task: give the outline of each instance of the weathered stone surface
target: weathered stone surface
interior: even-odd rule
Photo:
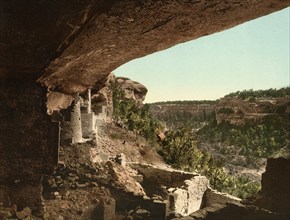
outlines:
[[[81,0],[57,1],[26,1],[10,0],[12,1],[1,0],[0,6],[1,10],[0,18],[1,24],[0,36],[1,42],[1,50],[0,74],[19,75],[19,73],[26,73],[26,76],[35,73],[32,75],[39,75],[44,68],[48,66],[51,61],[62,53],[64,49],[68,47],[75,37],[81,33],[92,18],[96,17],[112,5],[113,1],[107,1],[99,0],[93,2],[89,0],[79,1]]]
[[[19,76],[39,76],[46,67],[46,73],[39,80],[51,90],[72,94],[79,91],[83,91],[104,78],[114,69],[124,63],[135,58],[168,48],[176,44],[224,30],[250,20],[284,8],[290,5],[289,1],[278,1],[274,0],[260,1],[244,0],[237,1],[233,0],[227,1],[189,1],[181,0],[167,1],[159,0],[155,1],[115,0],[106,1],[102,0],[92,1],[86,0],[42,1],[21,1],[13,0],[9,1],[1,0],[1,29],[0,33],[1,45],[1,58],[0,69],[1,75],[6,77]]]
[[[262,180],[262,189],[255,202],[243,201],[241,204],[237,198],[208,189],[205,193],[204,198],[204,204],[202,209],[189,215],[195,219],[212,220],[220,219],[227,220],[237,219],[238,220],[289,220],[289,183],[290,173],[289,159],[283,158],[272,158],[268,160],[266,171],[263,175]]]
[[[262,182],[261,180],[262,188],[260,198],[255,202],[260,206],[266,209],[276,212],[285,213],[290,215],[290,184],[290,158],[269,158],[267,161],[266,172],[262,174]]]
[[[115,75],[111,73],[107,77],[103,82],[101,82],[95,86],[92,90],[92,110],[95,114],[99,114],[102,110],[102,106],[106,106],[106,119],[107,123],[112,121],[113,109],[113,100],[112,87],[115,82],[116,79]]]
[[[133,81],[128,78],[121,77],[118,77],[117,76],[116,81],[120,86],[120,87],[124,93],[126,99],[130,99],[134,100],[138,103],[141,104],[144,100],[148,91],[146,87],[140,83],[135,81]]]
[[[91,111],[91,113],[82,113],[81,115],[82,131],[82,136],[85,138],[90,138],[90,136],[91,136],[94,129],[94,115]]]
[[[92,92],[92,111],[96,115],[95,119],[97,119],[97,124],[101,124],[102,122],[106,122],[110,123],[112,121],[113,109],[113,87],[117,84],[124,93],[126,99],[130,99],[135,100],[139,105],[143,102],[147,93],[146,87],[139,82],[133,81],[127,78],[119,77],[116,78],[114,74],[110,73],[103,81],[103,82],[93,87]]]
[[[172,189],[173,190],[178,187],[180,188],[184,185],[184,181],[192,178],[199,175],[192,173],[186,172],[165,168],[154,166],[148,164],[130,163],[130,164],[134,169],[138,170],[141,175],[143,175],[144,179],[142,183],[142,186],[146,192],[147,195],[152,197],[155,194],[163,196],[168,194],[166,189]],[[166,190],[165,188],[161,186],[165,186]]]
[[[56,89],[69,93],[81,90],[86,87],[91,86],[97,81],[102,79],[114,69],[130,60],[170,47],[178,43],[180,43],[232,27],[236,25],[259,16],[267,14],[287,6],[290,3],[286,1],[276,1],[272,0],[264,1],[252,1],[248,0],[239,2],[235,1],[186,1],[182,0],[168,1],[159,0],[157,1],[146,1],[125,0],[121,1],[113,1],[113,3],[106,13],[101,14],[93,20],[90,24],[74,41],[64,52],[61,56],[52,63],[46,71],[46,75],[40,81],[53,90]],[[80,81],[78,75],[83,75]]]
[[[256,207],[250,206],[246,206],[239,204],[230,203],[226,207],[216,210],[211,211],[213,212],[208,212],[206,218],[203,219],[206,220],[215,220],[219,219],[226,220],[234,220],[232,219],[239,220],[254,220],[252,219],[259,220],[285,220],[289,219],[289,216],[281,215],[282,214],[273,213],[263,209],[259,209]]]
[[[115,218],[116,201],[112,198],[107,200],[102,200],[101,202],[100,213],[98,215],[97,219],[104,220],[114,220]]]
[[[214,204],[214,205],[206,207],[203,208],[195,212],[190,214],[191,217],[195,220],[199,220],[206,219],[206,218],[208,214],[208,213],[217,212],[221,209],[225,208],[226,205],[216,204]]]
[[[55,111],[58,111],[62,109],[66,109],[71,105],[73,100],[74,100],[73,96],[64,94],[63,93],[55,92],[51,92],[47,94],[47,110],[48,114],[52,114],[54,110]]]
[[[139,218],[144,219],[151,217],[150,216],[150,212],[148,210],[142,209],[137,209],[136,212],[136,214]]]
[[[35,213],[41,206],[41,178],[43,173],[52,169],[55,164],[55,155],[57,155],[57,146],[49,140],[51,125],[50,118],[46,113],[46,90],[32,81],[6,80],[0,80],[0,87],[0,153],[0,203],[9,204],[18,204],[19,208],[30,207]]]
[[[73,137],[73,143],[79,143],[83,142],[82,131],[81,114],[81,109],[82,99],[78,96],[77,95],[73,104],[73,108],[71,112],[71,125]]]
[[[117,155],[116,158],[116,162],[120,164],[121,166],[125,167],[127,163],[126,155],[122,153],[121,153]]]
[[[184,216],[188,215],[200,209],[203,201],[203,196],[209,185],[209,182],[207,178],[203,176],[196,176],[188,180],[185,180],[185,184],[183,187],[174,189],[169,195],[171,197],[169,208],[176,213],[180,214]]]
[[[180,214],[184,216],[196,211],[201,208],[204,193],[209,186],[209,181],[205,176],[201,176],[193,173],[184,172],[170,169],[160,168],[143,164],[131,164],[134,168],[138,170],[144,177],[141,183],[147,195],[148,195],[154,198],[154,195],[159,195],[164,198],[169,200],[169,211]]]
[[[241,199],[230,195],[225,193],[221,193],[217,191],[210,188],[208,188],[205,192],[203,199],[203,207],[207,207],[214,206],[218,204],[224,205],[230,202],[234,203],[234,202],[238,203],[242,200]]]

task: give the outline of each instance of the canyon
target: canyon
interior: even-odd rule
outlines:
[[[198,121],[205,122],[212,117],[214,117],[219,125],[222,122],[228,122],[235,125],[243,125],[247,123],[254,123],[268,116],[273,116],[286,115],[290,113],[289,106],[289,95],[284,97],[265,97],[257,98],[253,100],[236,97],[224,97],[214,101],[178,101],[154,103],[149,104],[150,106],[150,111],[155,117],[164,122],[169,127],[177,127],[188,122],[194,123]]]
[[[43,187],[42,179],[46,175],[52,175],[61,164],[59,160],[60,156],[60,135],[65,122],[70,122],[74,129],[68,134],[74,136],[66,139],[77,145],[83,140],[81,128],[93,128],[94,124],[83,125],[79,117],[81,104],[80,93],[86,93],[85,98],[89,97],[89,89],[101,90],[107,81],[107,77],[114,69],[128,61],[172,46],[184,42],[221,31],[248,21],[288,7],[290,2],[286,0],[248,1],[193,1],[177,0],[173,1],[97,0],[34,1],[0,0],[0,151],[0,204],[19,216],[25,218],[30,215],[43,217],[46,212],[42,199]],[[99,110],[97,119],[90,111],[91,107],[84,105],[82,110],[88,118],[93,118],[99,128],[105,123],[103,114],[107,109],[95,107]],[[115,202],[103,202],[103,208]],[[57,114],[64,110],[62,117]],[[106,100],[100,95],[97,99]],[[105,194],[106,190],[102,188],[101,193]],[[288,166],[280,165],[283,169]]]

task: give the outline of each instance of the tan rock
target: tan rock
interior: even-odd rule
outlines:
[[[122,77],[118,77],[117,76],[116,81],[120,86],[123,91],[124,91],[126,100],[127,99],[132,99],[136,101],[141,104],[144,100],[148,91],[146,87],[140,83],[135,81],[130,80],[129,78]]]

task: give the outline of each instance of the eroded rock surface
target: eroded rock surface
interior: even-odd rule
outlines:
[[[262,174],[262,188],[260,198],[256,202],[258,205],[264,208],[276,212],[290,214],[290,159],[284,158],[271,158],[267,160],[266,172]]]
[[[38,80],[52,90],[70,94],[83,91],[101,81],[114,69],[132,59],[165,49],[177,44],[227,29],[247,21],[282,9],[290,5],[289,1],[280,1],[272,0],[262,1],[240,0],[220,1],[216,0],[212,1],[197,0],[193,1],[181,0],[167,1],[159,0],[155,1],[151,0],[147,1],[125,0],[118,1],[114,0],[105,1],[101,0],[93,1],[65,0],[60,2],[52,1],[20,1],[13,0],[9,1],[1,0],[1,29],[0,33],[1,49],[0,76],[9,77],[42,77]],[[41,73],[45,68],[45,75]]]
[[[140,83],[129,79],[130,78],[118,77],[117,76],[116,81],[120,87],[124,92],[124,95],[126,99],[131,99],[135,101],[139,104],[143,104],[142,103],[144,100],[148,91],[146,87]]]

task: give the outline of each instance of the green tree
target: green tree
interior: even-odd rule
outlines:
[[[113,117],[117,122],[125,125],[128,129],[133,131],[141,135],[151,142],[154,142],[156,138],[156,133],[158,130],[162,130],[163,126],[160,122],[153,118],[149,111],[149,107],[147,104],[143,105],[137,104],[134,100],[130,99],[126,99],[123,91],[118,83],[112,84],[113,98]]]
[[[251,182],[248,178],[244,177],[239,177],[228,174],[227,170],[224,167],[224,163],[219,160],[215,160],[211,155],[204,151],[198,148],[197,143],[197,139],[196,135],[192,130],[190,126],[183,126],[178,129],[171,131],[166,134],[166,139],[163,139],[161,148],[159,152],[166,162],[174,167],[174,168],[181,169],[188,171],[194,171],[206,176],[209,180],[212,187],[220,191],[232,194],[241,198],[245,198],[257,192],[259,188],[259,183]]]

